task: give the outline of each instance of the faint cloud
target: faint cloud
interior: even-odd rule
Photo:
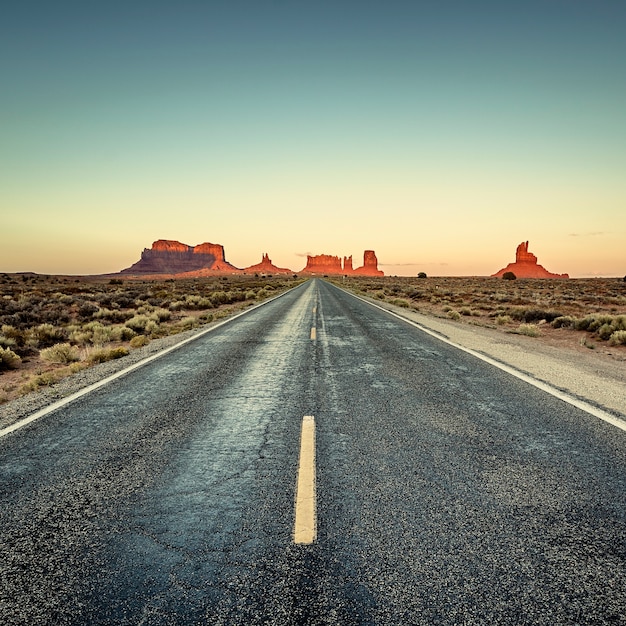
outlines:
[[[596,232],[578,233],[570,233],[569,236],[574,237],[588,237],[603,236],[607,234],[606,232],[598,231],[594,231]]]
[[[295,252],[294,255],[298,257],[305,257],[312,256],[312,254],[311,252],[307,252],[303,253]]]

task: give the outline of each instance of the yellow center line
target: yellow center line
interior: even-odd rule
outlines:
[[[316,338],[316,328],[312,326],[310,336],[311,340],[315,340]]]
[[[304,416],[302,423],[299,464],[296,491],[294,535],[294,544],[311,544],[317,539],[316,492],[315,447],[315,421],[313,416]]]

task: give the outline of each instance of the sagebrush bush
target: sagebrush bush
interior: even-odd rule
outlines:
[[[410,306],[409,302],[405,299],[399,298],[395,298],[390,301],[393,305],[405,308],[407,308]]]
[[[137,315],[126,321],[125,325],[137,333],[142,333],[145,331],[147,323],[151,320],[145,315]]]
[[[551,321],[551,326],[555,328],[574,328],[576,323],[576,318],[569,316],[560,316]]]
[[[136,333],[131,329],[123,325],[119,326],[115,326],[111,327],[110,332],[110,337],[111,341],[128,341],[135,337]]]
[[[57,364],[67,364],[81,360],[80,359],[78,348],[67,343],[60,343],[40,351],[40,358],[48,363]]]
[[[612,345],[626,345],[626,330],[615,330],[610,337],[609,342]]]
[[[496,324],[499,325],[504,325],[511,322],[512,318],[508,315],[504,314],[506,315],[498,315],[496,318]]]
[[[87,359],[90,363],[101,363],[120,358],[129,354],[128,348],[119,346],[121,347],[96,349],[88,354]]]
[[[133,348],[138,348],[146,345],[149,343],[149,339],[144,335],[138,335],[133,337],[130,341],[130,346]]]
[[[517,330],[518,333],[521,334],[532,337],[539,337],[541,334],[541,330],[537,325],[531,324],[520,324]]]
[[[60,342],[67,340],[67,332],[64,328],[56,327],[49,323],[45,323],[37,326],[31,330],[28,342],[32,347],[39,348],[43,348],[48,347]]]
[[[15,369],[19,367],[21,363],[21,358],[14,352],[9,348],[4,348],[0,347],[0,369]]]

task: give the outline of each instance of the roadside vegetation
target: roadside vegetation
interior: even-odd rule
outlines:
[[[58,381],[91,365],[121,358],[156,339],[189,330],[228,316],[244,308],[276,295],[304,280],[289,276],[220,276],[180,280],[142,280],[87,277],[83,278],[24,274],[0,274],[0,403]]]
[[[335,281],[339,285],[365,296],[421,312],[458,321],[496,328],[506,332],[521,334],[533,337],[562,337],[568,333],[579,336],[578,343],[589,348],[604,345],[626,349],[626,283],[620,279],[518,279],[435,277],[417,277],[375,277],[343,277]]]

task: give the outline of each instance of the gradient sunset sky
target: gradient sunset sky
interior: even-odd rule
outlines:
[[[3,7],[0,28],[0,272],[92,274],[118,271],[138,260],[141,250],[157,239],[173,239],[193,245],[207,241],[224,245],[228,261],[239,267],[253,265],[267,251],[276,265],[301,270],[308,254],[352,255],[358,267],[364,249],[374,249],[386,275],[489,275],[514,260],[516,246],[525,239],[548,271],[579,276],[623,276],[626,272],[626,4],[623,0],[427,1],[333,1],[117,2],[22,1]]]

